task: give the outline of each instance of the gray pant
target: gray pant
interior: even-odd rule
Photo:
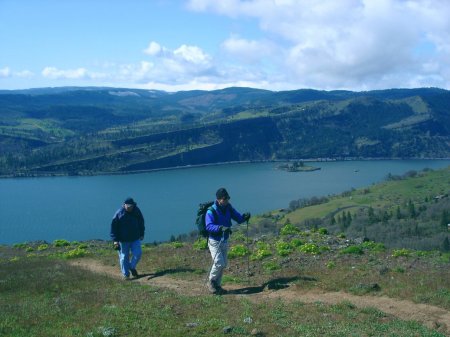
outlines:
[[[216,281],[216,284],[220,286],[222,281],[223,271],[227,265],[228,260],[227,259],[228,245],[228,241],[217,241],[213,239],[209,238],[208,241],[208,246],[213,260],[213,264],[209,276],[209,281]]]

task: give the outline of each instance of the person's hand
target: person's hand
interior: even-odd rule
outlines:
[[[113,246],[114,250],[118,250],[116,251],[120,250],[120,243],[118,242],[113,242]]]
[[[248,212],[247,212],[243,214],[244,221],[249,221],[249,220],[251,216],[252,215]]]
[[[217,231],[221,234],[231,234],[232,232],[230,227],[222,226],[223,225],[219,226],[219,231]]]
[[[227,234],[231,235],[232,233],[231,227],[224,227],[223,232],[225,233],[223,234]]]

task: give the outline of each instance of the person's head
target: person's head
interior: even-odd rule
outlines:
[[[136,202],[132,199],[134,198],[129,197],[124,201],[124,205],[123,205],[126,211],[131,212],[134,208],[136,206]]]
[[[227,205],[230,198],[230,197],[226,189],[224,188],[219,188],[216,193],[216,197],[217,201],[220,206],[225,206]]]

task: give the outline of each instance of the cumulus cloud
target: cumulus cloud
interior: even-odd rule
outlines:
[[[87,66],[73,66],[68,69],[62,69],[51,66],[45,67],[39,75],[49,80],[65,80],[70,83],[135,86],[167,90],[214,89],[230,86],[246,86],[277,90],[285,90],[303,88],[365,90],[399,87],[413,87],[434,86],[450,89],[450,10],[450,1],[443,0],[259,0],[186,0],[187,9],[199,15],[213,15],[227,17],[229,32],[219,40],[208,40],[210,49],[195,42],[187,43],[180,42],[178,46],[170,48],[164,45],[164,41],[149,41],[147,46],[143,45],[140,62],[125,64],[101,61]],[[15,72],[6,67],[0,69],[0,78],[30,77],[35,75],[28,71]],[[101,70],[97,71],[91,68],[97,66]]]
[[[265,58],[270,56],[274,56],[273,53],[277,51],[272,42],[265,40],[250,40],[236,36],[232,36],[224,41],[221,46],[224,51],[230,56],[233,57],[242,62],[251,64],[252,63],[261,61]]]
[[[150,57],[150,61],[142,61],[140,65],[130,65],[122,67],[121,74],[132,77],[139,83],[160,83],[164,85],[186,83],[196,83],[200,78],[204,78],[207,74],[215,71],[212,62],[212,57],[205,52],[198,46],[184,44],[173,50],[159,44],[158,42],[152,41],[147,49],[143,50],[145,54]]]
[[[49,78],[54,79],[83,79],[88,77],[88,73],[86,69],[85,68],[81,68],[68,70],[61,70],[55,67],[45,67],[42,71],[42,75]]]
[[[5,68],[0,68],[0,78],[4,78],[12,76],[11,75],[11,71],[9,67],[3,67]]]
[[[162,52],[163,50],[161,46],[157,43],[153,41],[152,40],[149,44],[149,45],[144,51],[144,53],[149,55],[151,56],[155,56]]]
[[[107,78],[111,76],[102,73],[89,71],[85,68],[69,69],[59,69],[55,67],[48,66],[43,69],[41,73],[44,78],[60,80],[102,80]]]
[[[295,87],[302,86],[328,89],[345,88],[354,89],[392,87],[401,87],[419,83],[429,86],[450,87],[450,80],[448,76],[450,66],[450,33],[450,22],[447,17],[450,12],[450,2],[443,0],[431,1],[425,0],[408,1],[400,0],[324,0],[320,1],[306,0],[190,0],[188,6],[191,10],[227,16],[236,20],[249,17],[257,20],[259,28],[269,42],[264,44],[249,39],[232,37],[223,42],[222,47],[231,54],[249,60],[253,50],[267,51],[274,48],[279,52],[270,54],[273,64],[277,65],[277,69],[271,74],[273,81],[284,81]],[[273,47],[264,49],[268,44]]]

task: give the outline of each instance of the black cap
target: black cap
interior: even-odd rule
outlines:
[[[226,189],[224,188],[219,188],[216,193],[216,197],[218,200],[226,198],[229,199],[230,197]]]
[[[133,205],[134,205],[135,207],[136,203],[133,199],[134,198],[128,197],[129,198],[125,199],[124,204]]]

